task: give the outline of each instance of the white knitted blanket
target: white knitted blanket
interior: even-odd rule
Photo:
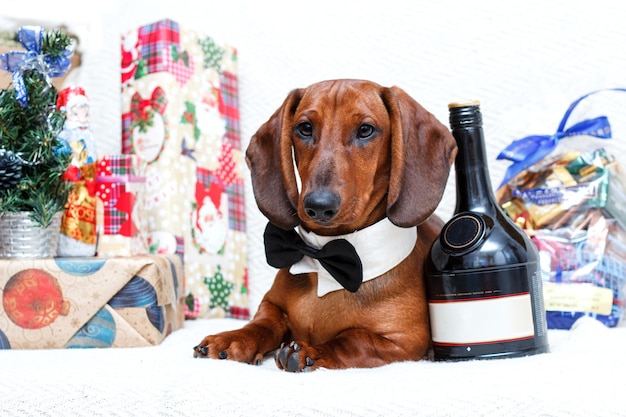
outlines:
[[[557,417],[625,416],[626,328],[609,329],[592,319],[580,319],[571,331],[549,331],[551,353],[522,358],[446,363],[426,360],[393,364],[376,369],[323,370],[302,374],[280,372],[269,357],[260,367],[226,361],[193,359],[192,348],[205,334],[242,326],[244,322],[231,319],[186,321],[185,329],[174,332],[158,347],[119,349],[38,350],[0,350],[0,416],[345,416],[553,416]]]

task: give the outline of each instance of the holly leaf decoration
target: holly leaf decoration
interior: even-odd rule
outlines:
[[[189,124],[193,126],[193,135],[196,142],[200,139],[201,131],[199,127],[197,126],[196,107],[194,103],[185,100],[185,110],[181,118],[180,123],[185,124]]]
[[[195,307],[194,295],[190,292],[187,296],[184,301],[189,311],[193,311]]]
[[[139,59],[137,63],[135,75],[135,79],[139,79],[147,75],[147,67],[146,63],[143,59]]]
[[[177,46],[172,45],[171,50],[171,56],[173,61],[176,62],[180,60],[182,60],[185,66],[189,68],[189,56],[188,51],[184,50],[180,53],[176,47]]]

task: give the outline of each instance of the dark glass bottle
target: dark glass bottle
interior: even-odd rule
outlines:
[[[543,300],[541,274],[537,249],[528,236],[507,217],[496,201],[491,185],[486,156],[481,112],[478,101],[449,104],[450,123],[458,148],[455,164],[457,196],[455,214],[444,226],[439,237],[433,244],[426,265],[426,278],[435,360],[457,360],[486,358],[524,356],[548,351],[547,330]]]

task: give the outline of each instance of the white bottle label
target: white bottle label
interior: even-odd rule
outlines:
[[[534,327],[530,292],[510,295],[490,298],[430,301],[429,306],[433,342],[439,345],[450,345],[448,346],[506,342],[534,338]]]

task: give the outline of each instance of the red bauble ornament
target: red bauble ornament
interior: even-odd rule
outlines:
[[[70,303],[63,300],[62,290],[56,278],[41,269],[26,269],[12,276],[7,283],[3,292],[3,307],[9,318],[17,325],[26,329],[37,329],[45,327],[54,322],[59,315],[68,315]]]

